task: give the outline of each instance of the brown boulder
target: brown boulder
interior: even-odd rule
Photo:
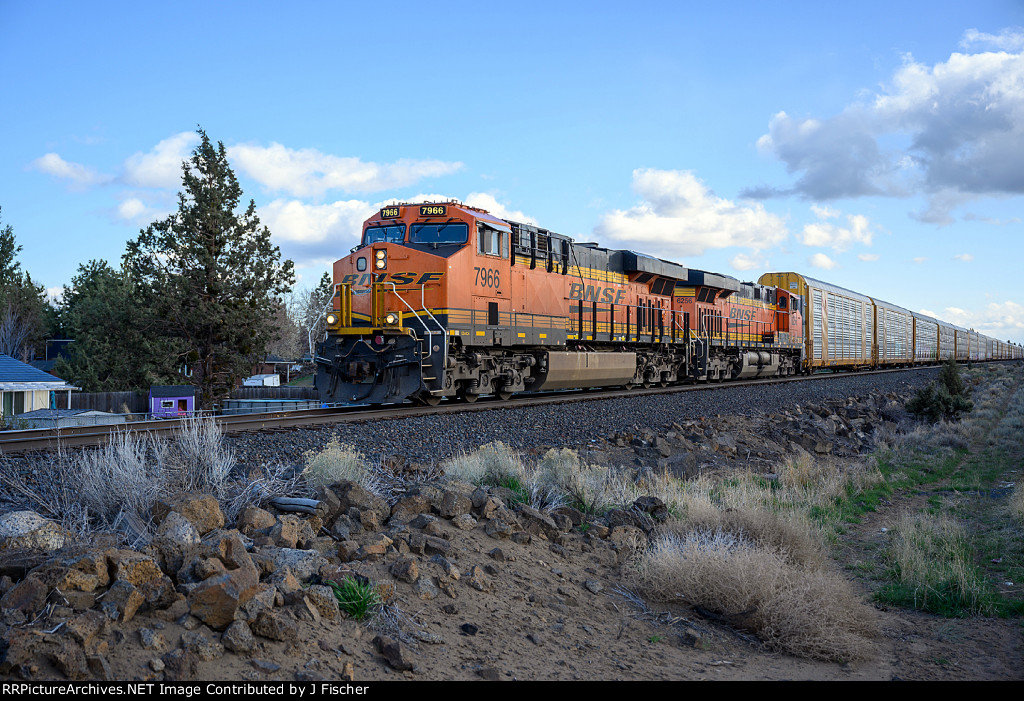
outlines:
[[[180,514],[196,528],[200,535],[204,535],[213,530],[224,526],[225,519],[215,498],[206,494],[192,492],[176,494],[159,500],[153,506],[152,513],[155,523],[160,524],[172,511]]]
[[[259,582],[258,571],[254,567],[236,569],[221,575],[208,578],[195,586],[188,594],[187,598],[191,614],[216,630],[224,630],[235,620],[238,610],[256,593]]]

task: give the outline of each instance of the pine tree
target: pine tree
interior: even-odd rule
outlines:
[[[204,130],[198,129],[201,142],[183,165],[182,188],[177,212],[141,231],[137,240],[129,242],[125,260],[128,271],[146,292],[146,302],[156,312],[153,332],[169,341],[179,362],[193,371],[193,382],[199,386],[200,405],[207,409],[230,392],[237,380],[249,374],[276,333],[273,312],[294,281],[292,261],[282,260],[279,249],[271,243],[269,230],[260,224],[253,200],[243,212],[238,212],[243,193],[229,164],[223,142],[213,145]]]
[[[9,225],[0,228],[0,352],[27,361],[42,350],[45,340],[55,322],[54,309],[47,298],[43,286],[35,283],[27,272],[22,270],[16,256],[23,248],[17,244],[13,228]]]
[[[72,382],[88,392],[115,391],[147,391],[152,384],[169,384],[175,382],[176,370],[167,340],[145,331],[153,326],[150,308],[141,301],[137,287],[122,270],[113,269],[106,261],[92,260],[80,266],[70,285],[64,288],[61,319],[65,331],[75,342],[68,347],[67,356],[58,359],[53,373]]]

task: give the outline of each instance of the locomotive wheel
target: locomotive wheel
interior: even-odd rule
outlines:
[[[458,391],[458,395],[461,400],[467,403],[472,403],[476,402],[479,397],[479,394],[469,393],[461,389]]]
[[[634,388],[635,384],[631,382],[627,383],[622,386],[624,390],[630,390]]]
[[[442,397],[430,395],[429,393],[424,392],[411,397],[417,404],[425,406],[437,406],[440,404]]]
[[[500,400],[505,401],[509,399],[513,396],[514,392],[510,391],[499,391],[495,394]]]

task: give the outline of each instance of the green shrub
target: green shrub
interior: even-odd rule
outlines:
[[[382,603],[381,597],[376,587],[366,577],[354,577],[350,576],[343,579],[340,584],[330,580],[326,583],[331,587],[338,602],[339,609],[349,617],[357,620],[361,620],[372,614]]]
[[[918,417],[934,422],[942,420],[955,420],[962,413],[969,413],[973,408],[973,403],[968,397],[968,391],[960,374],[960,369],[956,361],[951,358],[943,364],[938,382],[929,385],[919,390],[912,399],[907,402],[906,407],[908,411]]]

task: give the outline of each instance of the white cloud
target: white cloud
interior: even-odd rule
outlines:
[[[1024,159],[1024,35],[1018,29],[989,36],[973,30],[965,35],[965,47],[985,43],[999,47],[1001,51],[974,53],[952,53],[946,61],[927,66],[908,57],[884,88],[866,102],[853,104],[834,117],[798,119],[779,111],[770,121],[768,132],[758,140],[758,147],[778,157],[797,178],[791,188],[753,187],[748,194],[759,197],[796,194],[818,201],[866,195],[907,196],[916,193],[928,194],[930,203],[916,218],[937,223],[948,223],[951,210],[972,198],[984,195],[1024,194],[1024,171],[1018,166]]]
[[[976,45],[987,45],[997,49],[1011,51],[1024,49],[1024,30],[1017,28],[1004,29],[1000,34],[995,35],[978,31],[973,28],[966,31],[959,46],[966,49]]]
[[[201,139],[196,132],[182,132],[161,141],[148,153],[137,152],[126,159],[123,166],[122,179],[126,184],[140,187],[177,189],[181,187],[183,162],[188,159],[194,146]]]
[[[808,259],[808,263],[813,267],[821,269],[830,270],[836,267],[837,263],[831,259],[824,253],[816,253]]]
[[[639,170],[633,171],[633,189],[643,200],[640,204],[627,210],[614,210],[604,215],[595,229],[595,235],[606,244],[610,240],[663,257],[680,257],[700,255],[710,248],[746,247],[757,251],[772,247],[782,242],[788,234],[784,221],[779,217],[769,213],[759,204],[744,206],[714,195],[691,171]]]
[[[916,257],[912,259],[915,264],[921,264],[925,263],[928,259],[927,257]]]
[[[292,149],[276,143],[266,147],[255,145],[236,145],[228,149],[229,156],[235,167],[271,190],[284,191],[296,197],[319,196],[330,190],[340,190],[350,192],[374,192],[410,185],[424,178],[450,174],[462,168],[462,163],[433,160],[402,159],[390,164],[366,162],[354,157],[341,157],[323,153],[315,149]]]
[[[147,210],[145,205],[139,198],[129,198],[120,203],[117,209],[119,216],[124,219],[134,219]]]
[[[357,200],[337,201],[330,204],[314,205],[295,200],[277,199],[258,209],[260,220],[269,228],[276,239],[304,244],[315,244],[330,240],[338,244],[338,258],[342,257],[348,249],[360,240],[362,222],[372,214],[375,208],[368,202]]]
[[[134,224],[143,225],[166,217],[176,208],[169,196],[159,194],[154,197],[148,194],[141,196],[126,196],[115,209],[117,217]],[[157,199],[156,206],[145,199]]]
[[[846,215],[848,226],[843,227],[825,220],[838,218],[842,213],[838,210],[826,207],[811,206],[821,221],[805,225],[800,236],[801,242],[805,245],[817,247],[830,247],[834,250],[840,252],[848,250],[853,244],[860,243],[870,247],[872,243],[873,232],[867,217],[863,215]]]
[[[73,186],[82,188],[107,182],[111,179],[109,176],[101,174],[91,168],[77,163],[66,161],[57,154],[50,152],[30,163],[31,167],[59,178],[70,180]]]
[[[974,260],[974,255],[967,253],[960,254],[954,255],[954,259],[959,260],[963,262],[970,262]]]
[[[494,196],[488,193],[473,192],[466,196],[465,202],[466,204],[486,210],[491,214],[499,218],[516,222],[536,225],[537,221],[532,217],[520,211],[511,209],[497,200]]]
[[[873,254],[863,253],[858,255],[858,259],[865,262],[873,262],[879,260],[880,256],[877,254]]]
[[[56,304],[60,304],[63,298],[64,289],[62,285],[55,287],[50,287],[45,290],[46,297],[52,302]]]
[[[970,310],[954,307],[946,307],[940,315],[922,311],[950,323],[967,328],[972,328],[982,333],[1001,340],[1013,340],[1018,343],[1024,340],[1024,306],[1016,302],[1007,300],[1003,302],[993,302],[980,309]]]
[[[769,267],[767,261],[764,257],[757,255],[751,255],[740,253],[733,257],[730,262],[731,267],[739,271],[745,271],[755,269],[765,269]]]

